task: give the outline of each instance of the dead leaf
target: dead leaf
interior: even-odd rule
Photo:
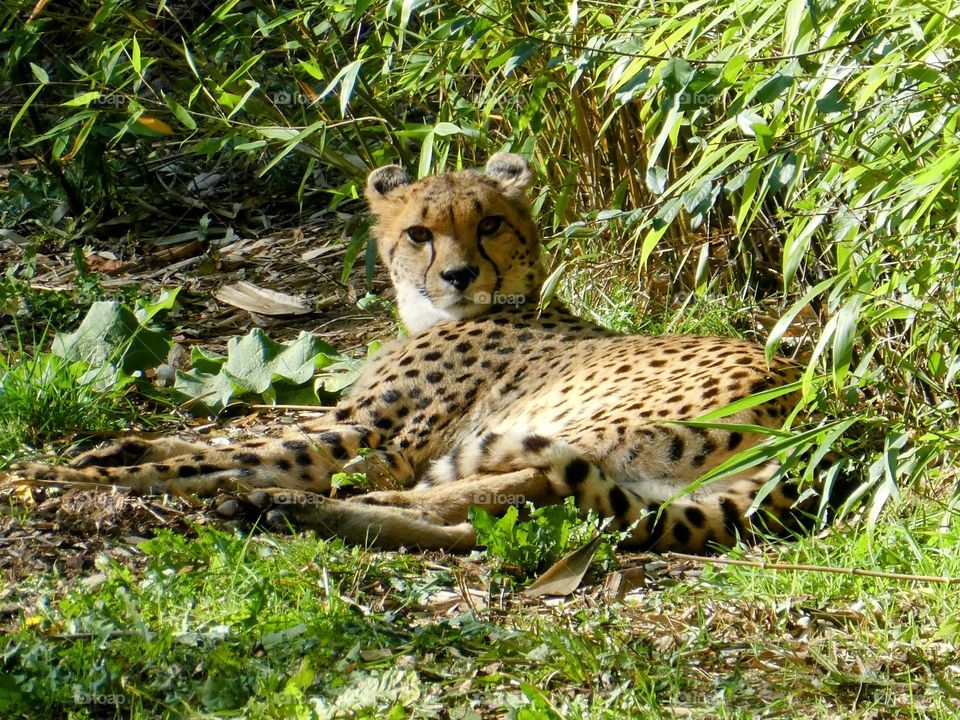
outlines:
[[[169,135],[173,133],[173,129],[166,123],[160,119],[144,115],[137,119],[138,124],[152,131],[162,135]]]
[[[609,599],[621,600],[629,593],[638,588],[646,585],[646,570],[643,565],[609,573],[605,578],[603,588],[603,595]]]
[[[598,535],[588,542],[560,559],[540,576],[537,580],[521,593],[528,597],[539,597],[545,595],[568,595],[577,589],[590,566],[600,544],[602,536]]]
[[[222,287],[214,293],[214,297],[223,302],[250,312],[268,316],[299,315],[311,312],[311,308],[296,298],[290,295],[262,288],[247,282],[243,281],[230,285]]]

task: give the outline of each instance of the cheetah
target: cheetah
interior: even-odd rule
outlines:
[[[465,550],[475,547],[476,535],[467,515],[472,505],[496,514],[519,502],[558,503],[571,495],[582,512],[593,510],[629,532],[629,543],[658,551],[704,552],[751,538],[758,517],[781,522],[799,506],[796,486],[780,482],[751,513],[758,489],[774,476],[778,465],[770,462],[686,491],[705,472],[764,439],[764,433],[680,424],[758,392],[794,383],[803,368],[780,357],[768,363],[761,345],[724,337],[620,335],[588,322],[554,302],[544,309],[539,299],[545,273],[529,196],[533,173],[524,157],[499,152],[481,169],[441,174],[415,181],[398,165],[383,166],[370,174],[365,188],[379,254],[388,269],[407,336],[382,347],[329,417],[302,423],[297,437],[250,439],[225,448],[176,439],[130,439],[82,454],[63,467],[24,463],[13,469],[19,478],[93,486],[116,485],[141,493],[233,494],[232,509],[241,506],[274,525],[285,523],[329,537],[388,548],[407,547]],[[778,428],[798,399],[793,391],[731,414],[724,423]],[[331,475],[346,469],[366,472],[376,491],[347,498],[331,497]]]

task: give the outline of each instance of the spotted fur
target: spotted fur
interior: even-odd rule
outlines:
[[[752,536],[751,519],[769,514],[775,526],[790,514],[798,495],[789,485],[773,490],[756,516],[747,514],[759,487],[777,470],[773,463],[711,483],[685,495],[680,492],[704,473],[763,438],[756,433],[676,425],[755,393],[794,381],[800,369],[780,358],[768,364],[761,346],[734,338],[684,336],[623,336],[604,330],[554,305],[542,313],[537,305],[543,278],[539,239],[526,195],[533,174],[519,155],[493,155],[485,171],[442,174],[415,182],[398,166],[373,171],[366,187],[379,250],[396,289],[400,314],[411,335],[382,348],[327,421],[304,423],[302,438],[258,439],[218,449],[176,439],[130,440],[85,454],[66,467],[21,465],[19,475],[57,482],[124,485],[144,493],[170,491],[204,493],[268,488],[243,497],[260,509],[272,508],[285,520],[357,542],[462,549],[472,547],[476,537],[466,518],[472,504],[496,513],[525,500],[548,504],[572,495],[581,509],[593,509],[632,529],[633,543],[661,550],[699,551]],[[344,500],[328,498],[331,474],[344,468],[365,469],[377,486],[393,488]],[[778,428],[797,398],[788,394],[725,418],[725,422]]]

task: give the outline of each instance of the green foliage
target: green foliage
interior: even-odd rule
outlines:
[[[0,716],[42,718],[120,716],[146,718],[203,714],[259,718],[408,716],[426,708],[449,708],[453,716],[469,717],[470,710],[498,716],[592,718],[660,717],[666,705],[700,715],[739,718],[765,713],[773,717],[856,718],[870,712],[943,719],[956,717],[954,653],[958,597],[954,586],[893,581],[816,571],[771,572],[768,568],[674,565],[662,573],[644,557],[648,584],[621,603],[599,595],[596,586],[549,607],[497,591],[473,559],[412,554],[376,553],[310,537],[243,536],[198,526],[195,538],[166,530],[138,546],[143,555],[134,568],[102,557],[86,579],[65,591],[61,579],[31,579],[16,588],[27,595],[17,622],[0,636]],[[841,532],[777,547],[766,559],[787,563],[958,576],[957,528],[914,536],[907,528],[937,525],[955,510],[945,508],[881,526],[875,535]],[[464,604],[464,593],[476,599],[477,608]]]
[[[118,301],[99,301],[94,303],[76,331],[58,334],[53,340],[52,353],[73,362],[85,362],[99,383],[123,383],[131,381],[134,373],[153,368],[165,362],[172,343],[168,333],[150,329],[147,325],[157,313],[170,309],[175,302],[179,289],[164,292],[159,300],[153,303],[139,300],[134,311]]]
[[[29,448],[39,448],[50,439],[62,437],[64,433],[122,429],[126,425],[131,414],[129,402],[123,397],[123,389],[115,385],[107,390],[98,385],[87,363],[69,361],[50,353],[40,353],[32,357],[0,357],[0,468],[27,454]]]
[[[356,379],[360,370],[360,361],[340,356],[332,347],[303,331],[292,343],[278,343],[271,340],[259,329],[253,329],[245,337],[229,339],[226,357],[209,353],[196,346],[192,352],[193,370],[177,373],[174,390],[195,412],[217,413],[233,401],[243,398],[260,397],[264,403],[305,404],[319,404],[321,399],[331,400]]]
[[[365,171],[385,162],[401,162],[421,173],[480,162],[493,150],[508,148],[530,154],[546,183],[537,200],[556,270],[554,286],[588,299],[647,293],[635,316],[659,315],[693,291],[708,311],[711,297],[757,299],[779,292],[774,308],[786,318],[806,309],[821,325],[806,347],[813,359],[804,383],[805,400],[889,429],[891,441],[905,433],[934,444],[928,458],[943,454],[956,438],[929,432],[955,426],[957,276],[960,252],[950,239],[957,231],[960,81],[952,56],[958,32],[948,7],[841,0],[823,11],[793,0],[731,4],[674,3],[656,8],[603,3],[391,2],[309,0],[290,7],[164,4],[155,8],[84,4],[68,23],[51,4],[26,21],[35,4],[22,2],[6,24],[11,49],[2,62],[20,103],[3,129],[13,153],[43,158],[39,171],[12,173],[11,187],[33,199],[4,205],[14,227],[29,228],[33,220],[69,225],[90,209],[103,216],[140,209],[132,185],[191,194],[191,182],[213,162],[235,177],[255,174],[290,197],[333,205],[357,197]],[[375,253],[362,228],[351,241],[344,273],[361,259],[369,277]],[[851,449],[872,463],[887,440],[874,435]],[[772,353],[787,325],[785,319],[767,338]],[[753,334],[757,328],[744,316],[735,329]],[[893,483],[910,481],[896,468]],[[729,324],[718,317],[705,330]]]
[[[599,519],[594,515],[582,519],[573,497],[568,497],[563,504],[538,507],[528,504],[529,518],[521,521],[519,508],[512,504],[501,517],[494,517],[478,506],[472,506],[469,510],[469,519],[477,531],[477,544],[485,548],[488,555],[499,560],[501,564],[527,573],[547,568],[563,556],[593,538],[600,529]],[[609,540],[602,545],[601,555],[609,560],[613,555],[613,545],[620,539],[611,535]]]

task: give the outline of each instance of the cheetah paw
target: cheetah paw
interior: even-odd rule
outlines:
[[[302,511],[326,501],[323,496],[308,492],[279,488],[257,489],[248,493],[218,497],[213,501],[214,512],[230,524],[238,527],[249,528],[258,523],[271,531],[289,531],[295,528],[298,523],[298,516]]]

